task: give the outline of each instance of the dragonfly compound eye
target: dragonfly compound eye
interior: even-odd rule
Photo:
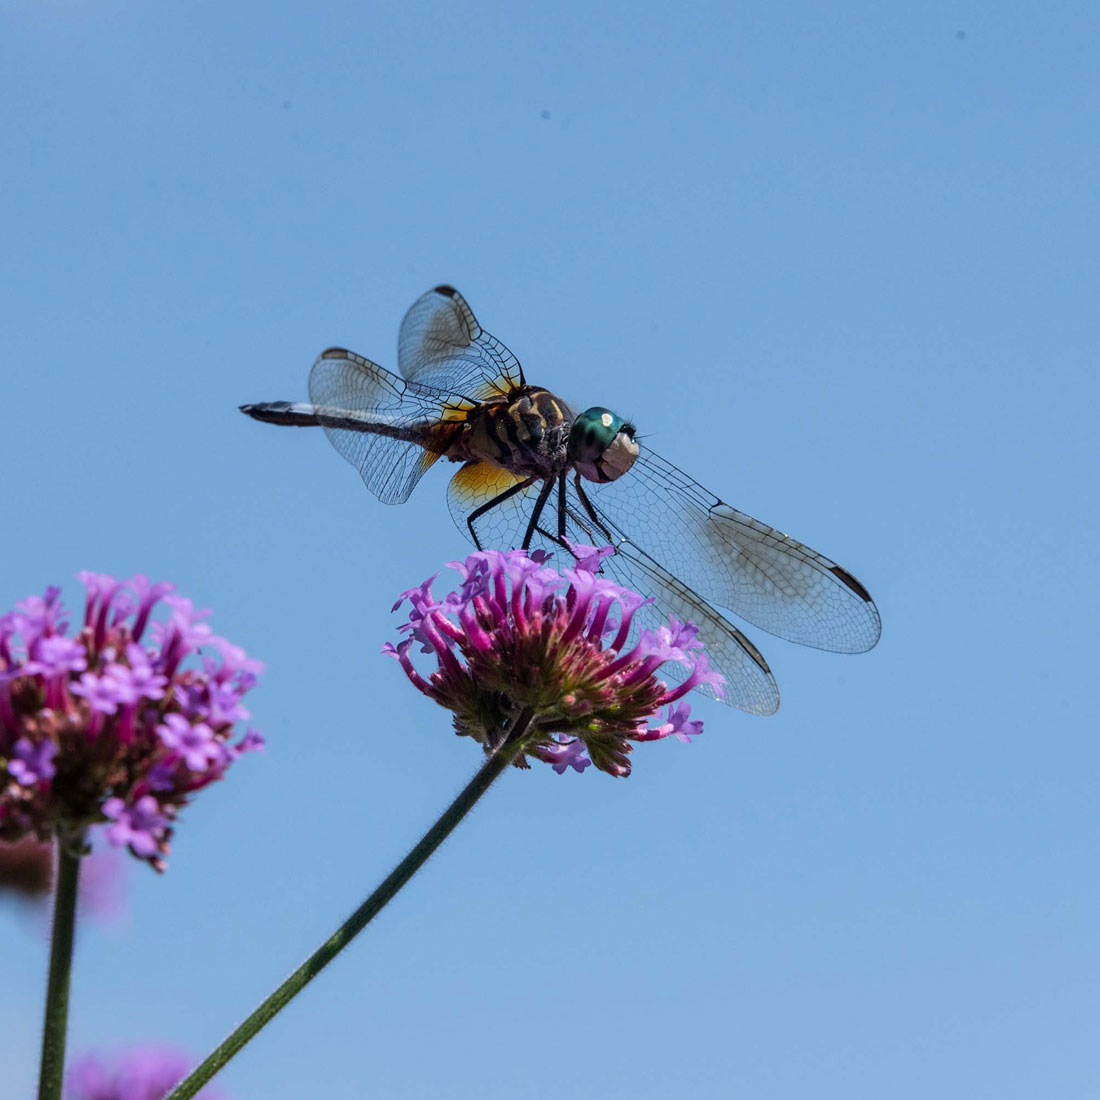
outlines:
[[[593,407],[578,415],[572,424],[568,448],[569,460],[581,475],[590,481],[607,482],[615,480],[631,468],[639,452],[634,426],[604,407]]]

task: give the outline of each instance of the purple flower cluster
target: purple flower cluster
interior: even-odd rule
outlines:
[[[191,1070],[192,1060],[173,1048],[161,1046],[145,1046],[117,1052],[111,1055],[91,1053],[82,1056],[75,1061],[66,1078],[64,1100],[160,1100]],[[197,1100],[218,1100],[223,1095],[209,1088],[198,1094]]]
[[[234,741],[235,724],[250,718],[241,698],[255,684],[263,665],[212,632],[190,600],[174,595],[169,583],[152,584],[142,575],[121,582],[104,575],[85,572],[79,575],[87,590],[83,624],[72,637],[58,587],[49,587],[43,597],[29,597],[0,618],[0,841],[14,841],[31,834],[45,840],[55,832],[73,835],[104,821],[107,840],[162,870],[177,812],[197,790],[218,779],[242,753],[262,747],[262,736],[251,729]],[[160,604],[168,611],[164,618],[153,618]]]
[[[709,669],[695,626],[672,619],[668,627],[640,631],[631,645],[633,616],[648,601],[599,574],[599,561],[612,550],[576,546],[574,567],[557,572],[546,565],[548,554],[490,550],[473,553],[463,562],[449,563],[462,577],[458,589],[437,602],[430,591],[436,576],[401,595],[393,610],[410,601],[409,621],[398,628],[409,636],[397,645],[387,644],[383,651],[399,660],[408,678],[420,691],[453,712],[456,733],[475,738],[489,753],[497,748],[521,713],[534,714],[517,765],[526,767],[528,754],[551,764],[559,774],[571,767],[580,772],[590,764],[614,776],[627,776],[631,744],[674,736],[685,741],[702,732],[702,721],[691,720],[689,704],[676,701],[697,685],[706,682],[721,691],[722,675]],[[676,660],[692,670],[682,683],[672,688],[657,677],[661,664]],[[415,668],[410,653],[414,642],[436,658],[437,668],[426,677]],[[668,706],[662,722],[658,711]]]

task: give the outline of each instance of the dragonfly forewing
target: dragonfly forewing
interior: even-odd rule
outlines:
[[[615,532],[639,545],[675,575],[710,600],[764,630],[794,642],[834,652],[859,653],[874,647],[881,633],[879,613],[863,586],[841,566],[801,543],[723,502],[665,459],[646,448],[626,475],[616,481],[592,486],[589,496]]]

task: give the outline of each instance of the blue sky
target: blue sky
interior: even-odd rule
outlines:
[[[7,1],[0,10],[4,414],[0,426],[5,489],[0,608],[58,581],[77,605],[79,568],[171,579],[268,668],[252,710],[270,745],[188,809],[164,878],[134,865],[128,923],[81,934],[74,978],[72,1048],[164,1039],[204,1054],[367,893],[476,768],[476,753],[377,651],[394,633],[392,597],[467,549],[445,512],[445,471],[434,469],[399,510],[376,502],[320,435],[253,424],[235,410],[244,401],[305,398],[308,367],[322,347],[342,343],[392,368],[401,314],[429,286],[451,281],[537,380],[581,408],[602,403],[631,418],[657,449],[734,504],[838,559],[870,587],[885,620],[880,647],[858,658],[807,651],[749,629],[778,676],[784,706],[765,720],[700,701],[701,740],[640,747],[632,778],[510,773],[376,924],[219,1078],[230,1097],[547,1098],[754,1097],[1095,1096],[1098,1004],[1095,625],[1098,184],[1097,7],[1083,3],[399,4],[146,4],[89,0]],[[0,910],[0,1093],[32,1093],[46,949],[26,923]]]

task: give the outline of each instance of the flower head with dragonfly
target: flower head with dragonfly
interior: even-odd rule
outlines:
[[[630,775],[631,742],[655,741],[674,736],[685,742],[702,732],[702,721],[690,719],[690,705],[681,700],[695,686],[705,686],[722,696],[724,677],[711,669],[694,625],[672,618],[658,630],[633,630],[634,616],[650,602],[599,574],[600,561],[614,551],[570,544],[576,564],[557,573],[543,552],[481,550],[449,565],[461,576],[459,587],[440,600],[432,596],[434,577],[400,595],[394,611],[409,601],[409,620],[400,629],[407,637],[397,645],[387,644],[383,651],[397,658],[414,687],[453,713],[456,732],[480,742],[488,755],[496,752],[519,721],[525,724],[521,749],[512,762],[526,768],[528,755],[550,764],[560,774],[571,768],[580,773],[590,764],[618,778]],[[411,657],[414,644],[435,657],[436,670],[421,673]],[[679,667],[685,672],[672,687],[667,683],[667,669]]]
[[[252,418],[281,425],[321,427],[335,447],[359,472],[368,489],[386,503],[403,503],[426,471],[441,457],[461,465],[451,479],[447,501],[456,524],[477,546],[552,551],[577,543],[612,545],[602,571],[619,583],[652,599],[636,615],[639,628],[657,629],[671,617],[696,624],[713,666],[727,680],[724,701],[750,713],[771,714],[778,708],[779,692],[765,658],[722,608],[775,635],[804,645],[842,653],[860,653],[875,646],[881,630],[879,614],[867,590],[848,570],[803,544],[731,507],[638,440],[634,426],[599,405],[578,414],[549,390],[528,383],[518,360],[500,341],[482,329],[464,298],[451,286],[438,286],[415,301],[401,324],[398,342],[399,376],[344,348],[328,348],[315,362],[309,380],[310,402],[271,402],[241,406]]]

